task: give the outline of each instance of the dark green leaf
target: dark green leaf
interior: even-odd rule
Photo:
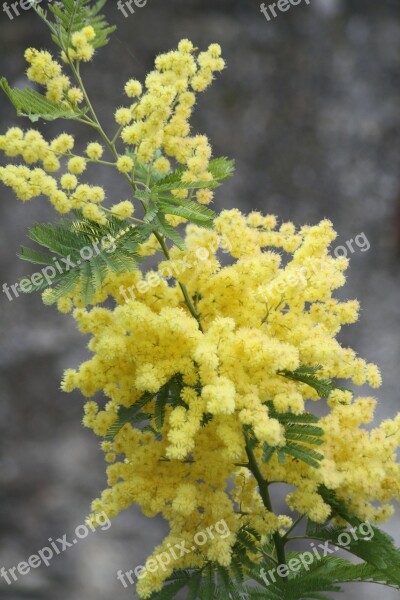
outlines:
[[[324,457],[323,455],[315,451],[311,446],[319,446],[323,444],[324,430],[316,425],[318,418],[310,414],[295,415],[292,413],[280,413],[276,411],[272,402],[267,402],[268,409],[270,417],[279,421],[285,430],[286,445],[278,448],[272,447],[265,443],[263,445],[263,462],[269,462],[276,450],[279,463],[285,463],[287,455],[302,461],[314,468],[319,468],[320,464]]]
[[[173,226],[169,225],[165,218],[163,214],[159,214],[153,221],[154,225],[161,233],[163,235],[168,239],[172,241],[179,249],[183,250],[185,246],[183,239],[178,232]]]
[[[306,384],[315,389],[320,397],[328,397],[333,390],[338,388],[330,379],[320,379],[316,377],[316,373],[322,369],[322,365],[317,365],[312,367],[308,367],[304,366],[300,367],[294,371],[283,370],[279,374],[289,379]]]
[[[106,435],[104,439],[112,441],[119,432],[126,424],[134,421],[137,416],[143,414],[139,411],[154,398],[154,394],[147,392],[132,406],[128,408],[122,407],[119,410],[117,417],[117,421],[111,426]]]
[[[162,429],[165,419],[166,407],[169,401],[170,387],[169,389],[170,384],[169,383],[163,386],[157,396],[155,407],[155,422],[158,429]]]
[[[51,285],[57,288],[53,298],[58,299],[75,287],[79,279],[81,284],[81,296],[86,305],[91,303],[94,294],[101,286],[104,280],[110,272],[125,273],[136,269],[139,258],[138,253],[139,246],[151,233],[151,228],[147,226],[133,226],[124,221],[113,218],[109,218],[106,225],[100,225],[83,218],[81,214],[76,212],[77,220],[60,219],[56,224],[39,224],[32,227],[29,233],[29,239],[50,250],[49,254],[23,247],[20,252],[21,258],[32,263],[53,266],[59,264],[63,272],[58,272]],[[47,286],[42,283],[39,287],[35,287],[32,292]],[[54,258],[58,258],[58,262],[54,263]]]
[[[320,486],[319,491],[323,498],[333,509],[333,513],[340,516],[352,525],[356,535],[354,536],[350,533],[346,538],[346,543],[348,551],[362,559],[371,566],[400,587],[400,549],[395,546],[392,538],[386,533],[370,524],[363,524],[347,507],[344,501],[337,499],[332,491],[327,490]],[[339,536],[349,530],[345,528],[334,528],[327,526],[321,526],[309,521],[307,529],[307,536],[317,539],[330,540],[333,546],[341,546],[344,540]],[[367,535],[362,535],[361,526],[368,525]],[[347,538],[351,538],[347,545]]]

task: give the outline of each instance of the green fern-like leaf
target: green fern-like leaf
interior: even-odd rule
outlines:
[[[379,571],[381,575],[385,577],[400,588],[400,549],[395,546],[392,538],[387,534],[381,530],[369,524],[369,530],[373,533],[363,537],[360,533],[360,527],[363,525],[361,521],[353,517],[350,512],[349,518],[351,518],[353,528],[356,535],[349,533],[345,540],[350,539],[348,544],[346,540],[346,549],[354,555],[360,558],[373,568]],[[333,528],[326,525],[322,526],[309,522],[307,529],[307,535],[311,538],[325,540],[330,542],[332,546],[340,547],[341,535],[349,530],[345,528]],[[338,503],[333,503],[336,507]]]
[[[332,510],[332,516],[337,516],[347,522],[351,525],[355,527],[359,525],[360,521],[353,512],[349,508],[345,501],[337,497],[334,491],[329,489],[323,485],[319,485],[318,492],[322,497],[326,504],[330,506]],[[310,521],[307,527],[313,527],[317,526]]]
[[[150,423],[147,425],[158,438],[159,431],[164,425],[166,409],[168,405],[174,408],[178,406],[182,406],[187,409],[188,407],[185,402],[181,399],[181,391],[184,386],[182,376],[176,375],[159,390],[156,394],[147,392],[130,408],[121,407],[119,411],[117,420],[108,431],[105,440],[113,440],[117,434],[126,423],[143,423],[146,419],[151,419],[152,415],[138,412],[146,405],[154,399],[154,424],[157,429],[156,431]]]
[[[203,571],[199,570],[193,573],[187,585],[188,589],[187,596],[187,600],[196,600],[201,592],[202,578],[202,572]]]
[[[211,161],[209,169],[213,176],[213,180],[187,183],[182,181],[182,176],[186,170],[181,166],[162,178],[152,173],[151,169],[137,161],[135,163],[135,178],[146,186],[146,190],[136,190],[135,195],[137,199],[141,201],[145,208],[145,221],[150,224],[181,249],[185,246],[183,240],[174,227],[170,226],[166,220],[164,215],[172,215],[180,217],[201,227],[212,228],[215,215],[214,211],[207,207],[189,199],[178,199],[172,194],[172,190],[184,189],[193,190],[205,188],[213,189],[219,186],[221,181],[233,175],[233,161],[222,158]]]
[[[187,588],[186,600],[242,600],[249,597],[247,587],[244,583],[245,574],[255,565],[248,557],[248,553],[258,552],[260,537],[257,532],[249,528],[244,527],[237,533],[237,539],[232,550],[232,565],[228,568],[209,562],[201,569],[177,570],[169,577],[161,591],[153,594],[150,600],[167,600],[175,598],[177,593]]]
[[[279,577],[276,571],[276,566],[271,569],[270,567],[264,568],[264,579],[261,575],[261,565],[255,565],[248,576],[264,588],[262,592],[250,589],[248,597],[252,600],[270,599],[299,600],[315,599],[332,600],[332,596],[327,596],[326,592],[341,592],[341,584],[355,582],[364,582],[381,584],[398,589],[395,577],[384,573],[372,565],[365,563],[355,565],[347,560],[333,556],[324,557],[320,553],[320,559],[316,558],[311,564],[306,564],[301,561],[303,552],[288,552],[286,556],[286,564],[290,564],[292,560],[297,560],[296,571],[289,570],[285,577]]]
[[[304,366],[300,367],[294,371],[282,370],[279,374],[289,379],[306,384],[315,389],[318,394],[321,398],[325,398],[329,396],[331,392],[337,389],[343,390],[346,389],[338,386],[330,379],[319,379],[316,375],[322,368],[321,364],[312,367]]]
[[[139,245],[151,234],[151,229],[146,226],[135,227],[117,219],[110,218],[106,225],[100,225],[84,219],[78,211],[76,221],[64,219],[59,220],[57,224],[38,224],[32,227],[29,233],[29,238],[41,246],[49,250],[49,254],[22,247],[18,255],[24,260],[35,264],[46,265],[42,271],[49,270],[51,266],[55,274],[51,284],[53,292],[51,300],[55,302],[72,291],[80,283],[81,296],[86,305],[91,303],[94,293],[102,284],[108,273],[113,272],[127,272],[137,268],[138,258],[137,252]],[[40,290],[49,286],[48,280],[44,279],[37,285],[32,287],[27,293]],[[85,257],[82,249],[90,249],[90,256]],[[55,268],[55,264],[61,267],[61,272]]]
[[[182,217],[195,224],[202,227],[212,227],[215,214],[211,209],[196,202],[185,200],[178,201],[171,196],[171,198],[159,199],[158,203],[159,209],[163,214],[168,214]]]
[[[141,412],[141,409],[154,398],[154,394],[147,392],[130,408],[121,407],[118,413],[116,422],[109,429],[105,437],[106,440],[112,441],[122,428],[129,423],[136,423],[145,421],[150,415]]]
[[[17,254],[18,258],[34,264],[37,264],[47,266],[49,265],[49,254],[42,252],[23,246],[21,246],[20,250]]]
[[[323,445],[323,440],[324,430],[316,425],[318,418],[311,414],[295,415],[291,413],[279,413],[275,410],[272,402],[267,403],[270,416],[280,422],[285,430],[286,443],[284,447],[276,448],[264,443],[263,448],[263,461],[267,462],[271,459],[275,452],[277,452],[279,462],[285,462],[286,456],[290,456],[294,458],[302,461],[314,468],[319,468],[320,464],[324,457],[321,453],[317,452],[313,447]]]
[[[155,404],[155,422],[158,429],[162,429],[165,421],[166,408],[169,400],[169,384],[168,384],[162,388],[157,397],[157,400]]]
[[[242,586],[241,582],[232,577],[232,572],[228,569],[212,563],[208,563],[203,569],[183,570],[175,571],[166,581],[162,590],[153,594],[149,600],[171,600],[175,599],[177,594],[186,588],[186,600],[242,600],[248,597],[246,588]]]
[[[85,111],[75,111],[68,107],[60,103],[55,103],[50,101],[43,95],[28,87],[22,90],[15,88],[11,88],[5,78],[0,78],[0,87],[8,97],[16,109],[18,116],[28,117],[32,122],[36,122],[41,118],[48,121],[59,119],[69,119],[73,120],[81,118]]]
[[[176,597],[177,593],[190,585],[191,580],[193,576],[191,572],[186,570],[177,570],[172,574],[164,585],[162,590],[151,595],[150,600],[172,600]]]
[[[234,175],[235,167],[235,161],[229,159],[225,157],[220,157],[216,159],[210,161],[208,170],[213,176],[214,180],[220,181],[224,181],[230,178]]]
[[[159,207],[157,202],[151,197],[150,197],[146,203],[146,211],[144,219],[147,223],[152,223],[158,214],[159,212]]]
[[[158,217],[166,215],[172,215],[181,217],[201,227],[212,227],[215,214],[211,209],[196,202],[188,200],[179,200],[173,196],[159,195],[153,190],[150,192],[136,192],[136,198],[143,202],[146,210],[145,217],[145,222],[155,224]]]
[[[166,238],[173,242],[178,248],[182,250],[186,247],[183,239],[176,229],[166,221],[165,216],[161,214],[157,214],[159,215],[153,220],[154,228],[157,230]]]
[[[298,444],[290,442],[288,442],[284,447],[280,449],[284,454],[289,455],[295,458],[304,462],[312,467],[316,468],[320,468],[320,462],[323,460],[324,456],[316,451],[309,448],[302,444]]]
[[[395,573],[385,573],[370,564],[364,563],[356,565],[344,559],[330,556],[317,558],[310,564],[301,563],[302,552],[288,552],[287,557],[287,564],[293,559],[297,559],[296,571],[289,571],[285,578],[279,576],[270,564],[261,576],[262,563],[251,563],[244,568],[245,578],[241,573],[238,579],[234,576],[232,566],[228,569],[209,563],[203,569],[197,570],[176,571],[167,581],[163,590],[152,595],[151,600],[173,600],[177,593],[187,589],[187,600],[244,600],[333,600],[327,594],[341,592],[341,584],[353,582],[364,582],[380,584],[399,589]],[[253,543],[247,541],[240,551],[240,555],[246,555],[247,550],[254,551]],[[244,530],[238,537],[237,548],[244,542],[246,535]]]
[[[159,180],[153,189],[158,193],[169,191],[176,189],[192,189],[190,190],[205,188],[212,189],[219,186],[221,181],[223,181],[233,176],[234,172],[234,161],[222,157],[210,161],[208,170],[213,176],[213,180],[207,182],[201,181],[188,183],[186,182],[182,182],[182,176],[185,171],[185,167],[180,167],[175,170],[163,178]]]

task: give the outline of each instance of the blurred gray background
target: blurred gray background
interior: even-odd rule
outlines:
[[[114,108],[124,102],[122,88],[128,77],[144,77],[157,53],[172,48],[183,37],[189,37],[202,49],[215,40],[221,43],[228,66],[208,93],[200,97],[194,126],[211,137],[216,154],[237,158],[237,176],[216,193],[216,209],[238,206],[244,210],[259,209],[302,224],[330,217],[340,235],[340,245],[362,233],[369,239],[370,250],[354,245],[348,283],[341,297],[358,298],[362,304],[361,321],[344,332],[341,339],[381,366],[384,378],[377,419],[393,416],[399,410],[400,240],[400,101],[400,13],[398,0],[311,0],[310,7],[303,3],[269,22],[261,14],[258,0],[151,0],[126,19],[113,2],[108,2],[108,19],[119,26],[108,47],[101,51],[86,77],[95,105],[109,129]],[[72,319],[42,305],[39,296],[25,296],[10,302],[0,293],[1,328],[0,377],[0,566],[13,567],[54,539],[73,532],[84,521],[91,501],[105,486],[104,465],[97,439],[80,425],[83,398],[58,392],[63,369],[77,366],[86,355],[83,337],[76,331]],[[0,597],[9,600],[121,600],[134,597],[133,588],[125,590],[115,577],[118,569],[125,571],[141,564],[167,529],[162,521],[144,519],[134,507],[116,519],[108,531],[97,531],[53,561],[49,568],[36,569],[10,587],[0,578]],[[30,269],[15,256],[32,222],[52,220],[54,213],[45,200],[22,205],[2,186],[0,206],[0,258],[1,282],[14,283]],[[24,84],[24,48],[50,46],[46,30],[31,10],[10,21],[3,12],[0,16],[0,72],[14,85]],[[346,588],[344,598],[395,600],[399,593],[370,585]],[[89,173],[93,180],[106,184],[111,201],[123,200],[126,191],[106,173]],[[16,116],[4,96],[0,100],[0,132],[16,122]],[[400,545],[400,513],[386,527]],[[44,125],[42,130],[49,138],[60,131],[59,125]],[[81,146],[89,139],[80,131],[78,138]],[[75,131],[66,121],[64,130]]]

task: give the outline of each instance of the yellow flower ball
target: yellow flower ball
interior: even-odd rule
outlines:
[[[134,167],[134,161],[128,156],[120,156],[117,161],[116,165],[118,170],[122,173],[128,173],[132,171]]]
[[[73,190],[77,187],[78,183],[77,177],[74,175],[70,174],[66,174],[61,177],[61,178],[60,182],[62,187],[67,190]]]
[[[112,206],[111,211],[114,216],[120,219],[126,219],[130,217],[134,214],[134,207],[131,201],[126,200]]]
[[[120,125],[128,125],[133,119],[132,111],[130,109],[126,108],[119,108],[115,113],[115,121]]]
[[[124,89],[126,94],[129,98],[134,98],[140,96],[142,93],[142,86],[140,82],[134,79],[130,79],[126,84]]]
[[[170,161],[164,157],[160,157],[160,158],[156,160],[153,164],[153,169],[157,174],[164,175],[168,173],[170,171],[171,167]]]
[[[99,160],[103,156],[104,150],[103,146],[101,144],[94,142],[90,143],[89,143],[86,149],[86,153],[89,159],[94,160]]]
[[[77,175],[82,174],[86,169],[86,161],[84,157],[81,157],[77,156],[72,158],[68,161],[68,169],[70,173]]]

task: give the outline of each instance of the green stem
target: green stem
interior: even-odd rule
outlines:
[[[273,512],[272,504],[268,489],[268,485],[261,472],[253,451],[249,443],[248,439],[246,439],[246,452],[248,459],[248,467],[257,481],[259,488],[259,492],[264,505],[268,511]],[[286,564],[286,558],[283,540],[279,532],[275,532],[272,536],[274,542],[278,564]]]
[[[192,302],[188,292],[186,286],[178,281],[178,284],[181,290],[185,300],[187,306],[193,317],[197,320],[199,327],[200,331],[203,332],[199,314],[197,312]],[[170,255],[167,247],[163,238],[161,234],[157,232],[153,232],[158,241],[162,249],[164,254],[169,261],[170,259]]]
[[[86,159],[86,162],[90,163],[106,165],[106,166],[110,166],[115,168],[115,163],[110,162],[101,160],[99,159]]]
[[[114,137],[112,138],[111,142],[114,146],[118,138],[122,131],[123,127],[122,124],[118,129]]]
[[[90,113],[93,119],[93,125],[97,130],[116,160],[118,160],[119,156],[115,146],[105,133],[99,121],[91,102],[78,69],[75,66],[72,60],[69,59],[69,64],[78,83],[81,90]]]
[[[295,529],[300,522],[301,522],[305,515],[300,515],[297,520],[295,520],[293,524],[286,532],[282,538],[284,545],[292,538],[289,538],[290,533]]]

